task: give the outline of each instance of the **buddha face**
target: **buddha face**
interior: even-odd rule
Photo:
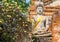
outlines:
[[[36,12],[37,10],[37,14],[42,14],[43,10],[43,7],[37,7]]]

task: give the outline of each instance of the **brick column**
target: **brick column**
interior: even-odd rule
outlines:
[[[52,42],[60,42],[60,16],[58,12],[57,14],[53,16],[53,20],[52,23],[53,21],[52,26]]]

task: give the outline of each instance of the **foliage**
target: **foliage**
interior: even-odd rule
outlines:
[[[21,6],[18,8],[21,8],[21,11],[25,13],[26,11],[27,13],[28,9],[29,3],[27,3],[23,0],[3,0],[2,2],[12,3],[16,3],[14,4]]]
[[[21,13],[23,13],[22,10],[23,10],[21,6],[22,5],[17,5],[17,3],[15,1],[14,3],[2,2],[2,5],[0,5],[0,32],[1,36],[0,34],[1,38],[0,36],[0,42],[16,42],[14,41],[18,39],[19,41],[20,42],[24,42],[25,36],[26,38],[31,31],[31,22],[27,20],[27,17],[26,16]]]

